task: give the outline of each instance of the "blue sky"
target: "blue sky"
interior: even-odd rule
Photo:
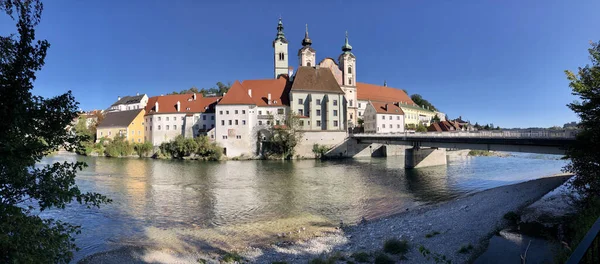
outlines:
[[[550,126],[577,120],[575,115],[564,105],[576,99],[571,93],[563,71],[587,64],[589,41],[600,41],[600,21],[597,17],[600,0],[577,1],[534,0],[530,1],[251,1],[116,1],[44,1],[45,8],[37,36],[48,40],[51,44],[45,67],[38,74],[34,92],[48,97],[72,90],[84,110],[106,108],[121,95],[146,93],[152,96],[193,87],[211,87],[218,81],[271,78],[273,74],[272,40],[275,36],[278,16],[283,16],[286,36],[290,42],[290,65],[297,66],[296,52],[300,47],[306,22],[319,60],[328,57],[338,58],[346,29],[357,60],[357,79],[361,82],[381,84],[386,80],[389,86],[407,89],[410,94],[419,93],[452,118],[460,116],[469,120],[509,127]],[[15,33],[14,23],[2,15],[0,19],[0,34]]]

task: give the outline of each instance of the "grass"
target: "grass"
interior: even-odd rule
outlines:
[[[555,263],[565,263],[575,249],[594,223],[600,216],[600,199],[596,198],[589,201],[584,205],[580,205],[577,213],[563,219],[562,223],[565,235],[564,240],[558,242],[569,245],[567,246],[570,248],[564,247],[559,250],[554,257]]]
[[[365,252],[358,252],[354,253],[350,256],[355,260],[360,263],[366,263],[370,262],[370,254],[369,254]]]
[[[222,261],[227,263],[228,262],[239,262],[243,259],[242,258],[237,252],[229,252],[222,256]]]
[[[407,253],[409,249],[408,241],[404,240],[400,240],[393,238],[395,239],[389,239],[385,241],[384,246],[384,252],[391,254],[398,255],[403,255]]]
[[[374,263],[377,264],[394,264],[395,262],[393,259],[386,254],[382,253],[379,253],[375,258]]]
[[[473,248],[474,247],[470,244],[469,244],[465,246],[463,245],[457,252],[461,254],[466,254],[470,252]]]
[[[426,234],[425,236],[426,238],[430,238],[436,235],[440,234],[440,232],[436,231],[434,231],[434,232]]]
[[[470,150],[468,154],[470,156],[492,156],[493,154],[492,152],[483,150]]]

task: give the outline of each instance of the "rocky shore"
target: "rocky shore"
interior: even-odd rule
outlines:
[[[258,263],[305,263],[316,258],[342,263],[349,261],[357,262],[356,255],[360,254],[370,263],[374,262],[376,256],[382,254],[384,243],[391,239],[406,240],[408,247],[407,252],[402,254],[384,254],[394,261],[401,263],[434,263],[435,258],[447,260],[453,263],[467,263],[484,250],[490,237],[508,224],[503,218],[506,213],[519,210],[531,204],[565,182],[571,175],[561,174],[512,185],[503,186],[477,193],[444,203],[419,207],[393,216],[342,227],[318,236],[290,243],[274,243],[268,246],[239,249],[239,256],[232,257],[228,254],[231,260],[243,259],[239,262]],[[143,263],[147,262],[160,263],[218,263],[225,257],[225,252],[187,252],[131,246],[112,251],[100,253],[88,257],[80,263]]]

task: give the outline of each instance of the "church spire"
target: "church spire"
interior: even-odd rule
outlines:
[[[342,51],[347,52],[351,52],[352,48],[353,47],[349,45],[348,38],[348,32],[346,31],[345,39],[345,43],[342,47]]]
[[[309,38],[308,31],[308,26],[306,23],[305,36],[302,42],[303,47],[304,46],[310,46],[312,44],[312,40]]]
[[[277,29],[278,32],[277,33],[276,40],[280,40],[287,41],[284,34],[283,29],[284,29],[281,16],[279,18]]]

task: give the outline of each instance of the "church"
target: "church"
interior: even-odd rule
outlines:
[[[428,125],[435,113],[427,109],[417,106],[403,90],[390,87],[357,82],[356,73],[357,58],[353,53],[347,34],[337,60],[327,57],[318,62],[315,50],[307,28],[297,53],[299,64],[295,73],[293,66],[289,65],[289,42],[285,35],[283,21],[279,19],[276,36],[272,42],[274,66],[274,79],[236,81],[215,107],[215,128],[210,134],[226,151],[226,156],[233,157],[243,155],[252,156],[256,155],[258,132],[270,125],[282,124],[287,115],[292,114],[299,118],[299,129],[305,131],[306,145],[311,146],[315,143],[325,143],[331,134],[331,143],[342,140],[350,129],[363,126],[363,120],[382,119],[369,123],[371,133],[395,133],[404,132],[405,126],[420,124]],[[394,110],[393,119],[385,114],[388,108]],[[367,111],[369,107],[381,106],[386,108]],[[365,113],[374,113],[366,118]]]

